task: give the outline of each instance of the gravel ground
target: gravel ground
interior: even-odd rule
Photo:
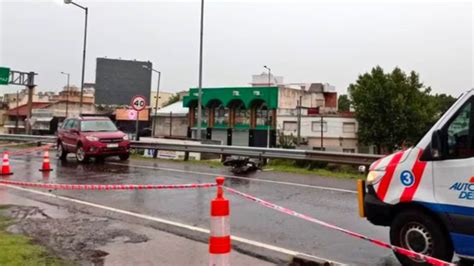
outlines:
[[[16,222],[8,228],[8,232],[24,234],[32,238],[38,243],[45,246],[49,249],[56,255],[74,264],[87,265],[103,265],[105,257],[109,254],[99,248],[109,243],[120,241],[124,243],[142,243],[148,241],[148,237],[125,229],[119,228],[114,225],[114,221],[107,218],[97,217],[77,211],[74,211],[70,216],[63,218],[53,218],[49,216],[38,207],[26,206],[12,206],[7,209],[3,210],[4,215],[14,218]]]

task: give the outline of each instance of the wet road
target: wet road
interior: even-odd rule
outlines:
[[[259,206],[252,202],[227,194],[231,202],[231,233],[237,236],[348,264],[361,265],[396,265],[391,251],[377,247],[371,244],[296,218]],[[227,177],[226,185],[241,191],[328,222],[384,241],[388,241],[388,228],[376,227],[358,217],[357,203],[355,191],[355,181],[312,176],[296,175],[268,172],[260,172],[246,177]],[[133,160],[124,163],[111,158],[104,163],[90,163],[85,165],[77,164],[74,158],[69,158],[65,163],[52,158],[53,171],[47,177],[37,170],[41,167],[41,157],[12,157],[11,164],[15,174],[9,179],[36,182],[95,184],[167,184],[212,182],[216,176],[230,173],[224,168],[213,168],[192,163],[180,163],[146,160]],[[137,191],[58,191],[54,193],[116,208],[140,213],[204,228],[209,228],[209,205],[211,198],[215,196],[215,189],[201,189],[195,190]]]

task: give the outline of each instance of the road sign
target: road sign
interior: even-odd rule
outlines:
[[[10,68],[2,67],[0,67],[0,85],[5,85],[9,84]]]
[[[145,109],[146,107],[146,100],[144,96],[137,95],[132,98],[131,105],[133,109],[137,111],[141,111]]]

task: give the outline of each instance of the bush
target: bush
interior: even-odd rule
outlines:
[[[278,145],[280,148],[287,149],[294,149],[296,146],[296,137],[291,134],[290,135],[286,135],[282,132],[279,132],[278,135]]]

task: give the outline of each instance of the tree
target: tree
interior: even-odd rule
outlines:
[[[452,97],[451,95],[447,95],[443,93],[444,94],[436,94],[431,96],[431,100],[432,100],[436,110],[436,120],[456,101],[456,98]]]
[[[164,107],[170,105],[179,101],[180,99],[180,98],[179,94],[173,94],[168,100],[168,101],[164,103],[162,107]]]
[[[436,111],[436,107],[429,94],[431,89],[425,86],[420,82],[418,74],[412,71],[408,75],[400,69],[396,68],[390,73],[385,73],[381,67],[377,66],[369,72],[359,76],[357,81],[349,86],[349,91],[355,111],[355,116],[359,123],[358,138],[361,143],[376,145],[379,153],[383,150],[390,152],[397,146],[401,146],[405,144],[413,144],[424,134],[434,121]]]
[[[348,95],[344,94],[342,95],[340,95],[338,101],[338,110],[339,112],[343,112],[350,111],[350,101],[348,97]]]

